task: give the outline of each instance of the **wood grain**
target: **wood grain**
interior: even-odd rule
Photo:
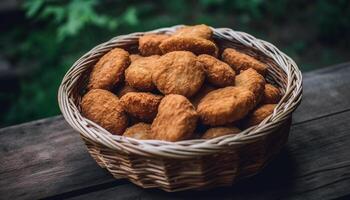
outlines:
[[[350,194],[350,159],[349,155],[350,149],[350,137],[348,133],[350,132],[350,111],[346,112],[305,123],[298,125],[292,126],[292,134],[287,146],[279,156],[260,174],[247,180],[244,180],[232,187],[215,189],[207,191],[195,192],[197,191],[174,193],[168,193],[154,189],[145,190],[131,184],[124,185],[95,192],[73,198],[74,199],[110,199],[117,195],[121,199],[214,199],[218,198],[227,199],[331,199],[344,196]]]
[[[7,128],[0,130],[0,199],[34,199],[81,188],[114,180],[105,170],[100,169],[89,155],[85,147],[78,134],[71,129],[61,116]]]
[[[152,190],[142,190],[124,181],[115,181],[105,170],[98,167],[87,152],[85,147],[78,134],[70,128],[63,118],[59,116],[6,128],[0,130],[0,199],[34,199],[48,197],[53,197],[59,199],[76,196],[88,192],[100,190],[105,192],[118,190],[123,187],[126,193],[149,195],[162,196],[162,192],[153,194]],[[302,187],[306,185],[306,189],[295,189],[290,193],[286,192],[285,194],[301,195],[308,196],[307,190],[313,190],[317,191],[316,182],[323,177],[336,177],[336,175],[349,175],[349,168],[344,160],[344,152],[350,153],[349,149],[340,149],[344,144],[350,147],[349,138],[344,132],[350,130],[346,129],[339,132],[339,128],[349,128],[347,122],[338,117],[333,120],[333,116],[341,116],[348,120],[350,105],[349,79],[350,71],[350,63],[304,74],[304,97],[301,105],[294,115],[294,124],[287,150],[260,175],[238,184],[233,188],[223,190],[223,194],[219,194],[222,189],[218,189],[217,195],[230,195],[238,198],[241,189],[243,197],[249,198],[252,194],[248,191],[244,194],[250,184],[254,184],[258,193],[268,196],[274,188],[282,187],[279,183],[295,185],[297,183],[284,183],[286,174],[297,174],[301,171],[306,172],[312,169],[325,169],[320,167],[333,167],[338,169],[318,172],[300,179],[305,182],[296,182]],[[338,176],[334,183],[326,182],[329,184],[327,188],[319,186],[324,193],[330,195],[335,187],[334,191],[338,190],[348,180]],[[333,146],[341,152],[335,155],[324,152],[326,144],[334,145],[328,148],[333,152]],[[331,144],[326,140],[315,137],[319,134],[326,138],[326,134],[335,137]],[[270,180],[273,173],[278,173],[280,178]],[[291,171],[290,167],[297,164],[297,170]],[[259,187],[266,188],[261,191],[257,190]],[[319,165],[321,157],[323,166]],[[338,128],[332,124],[338,124]],[[319,121],[326,119],[329,121]],[[265,180],[269,180],[266,185]]]
[[[350,108],[350,101],[349,103],[350,95],[350,62],[333,66],[303,74],[303,98],[301,104],[293,115],[293,123],[299,123],[305,121],[310,120],[327,115],[340,112]]]

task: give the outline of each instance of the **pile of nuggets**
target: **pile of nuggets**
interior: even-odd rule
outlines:
[[[159,34],[148,34],[139,38],[138,53],[132,54],[122,48],[116,48],[107,53],[95,64],[90,75],[87,92],[83,97],[81,103],[81,109],[84,116],[98,124],[113,134],[121,135],[138,139],[147,139],[171,141],[177,141],[191,139],[209,139],[230,134],[238,134],[242,130],[258,124],[271,114],[281,97],[280,89],[265,81],[268,66],[256,59],[232,48],[219,49],[212,37],[213,33],[212,29],[204,24],[180,28],[173,35]]]

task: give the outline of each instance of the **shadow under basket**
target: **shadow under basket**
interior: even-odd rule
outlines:
[[[168,191],[179,191],[191,189],[201,190],[221,186],[230,186],[237,180],[254,175],[263,169],[274,156],[278,154],[287,141],[290,129],[292,113],[300,103],[302,95],[302,78],[301,73],[294,61],[270,43],[257,39],[246,33],[236,31],[226,28],[214,28],[214,39],[221,50],[227,47],[235,48],[260,60],[269,66],[267,77],[268,81],[280,87],[283,96],[271,115],[258,125],[243,131],[236,135],[228,135],[208,140],[201,139],[172,142],[153,140],[139,140],[111,134],[100,126],[82,116],[80,110],[80,102],[85,90],[87,80],[92,67],[103,55],[112,49],[118,47],[123,48],[132,52],[137,48],[138,38],[146,33],[160,33],[171,34],[182,25],[159,29],[153,31],[136,33],[119,36],[95,47],[76,61],[64,77],[59,89],[58,96],[59,105],[63,115],[69,124],[80,133],[91,155],[101,167],[105,168],[116,178],[126,178],[137,185],[146,188],[158,188]]]

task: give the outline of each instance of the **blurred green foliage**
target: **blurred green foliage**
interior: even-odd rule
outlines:
[[[96,45],[116,35],[174,25],[179,24],[192,24],[203,23],[216,27],[229,27],[234,29],[248,32],[256,36],[273,43],[295,59],[303,70],[308,70],[338,62],[345,61],[349,58],[350,32],[350,0],[315,0],[311,1],[293,0],[203,0],[193,1],[179,0],[175,1],[163,0],[128,1],[94,0],[25,0],[22,6],[26,18],[24,23],[13,25],[1,36],[0,45],[2,55],[14,65],[21,66],[25,69],[18,82],[18,89],[13,93],[0,93],[0,100],[8,103],[3,104],[6,108],[0,119],[1,126],[13,124],[59,114],[57,102],[57,90],[61,80],[65,73],[77,58]]]

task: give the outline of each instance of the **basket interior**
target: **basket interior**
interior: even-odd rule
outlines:
[[[138,37],[148,33],[161,33],[170,34],[181,26],[179,26],[155,30],[150,32],[136,33],[116,37],[107,42],[97,46],[80,58],[67,73],[61,85],[59,93],[59,103],[63,114],[68,122],[85,137],[107,146],[113,149],[117,149],[146,156],[150,154],[154,155],[169,156],[187,157],[189,151],[196,152],[203,149],[203,153],[222,150],[228,145],[238,145],[256,141],[261,135],[265,135],[271,132],[287,120],[298,105],[301,99],[301,74],[293,60],[291,59],[271,44],[255,38],[246,33],[238,32],[226,28],[218,29],[214,29],[214,39],[221,51],[225,48],[232,47],[257,59],[269,66],[268,72],[266,77],[267,81],[279,87],[283,96],[272,115],[258,125],[245,130],[239,134],[234,136],[230,135],[207,140],[199,139],[172,142],[152,140],[139,140],[116,135],[113,135],[101,127],[82,116],[80,106],[81,97],[85,94],[87,82],[92,68],[99,59],[110,50],[117,47],[125,49],[133,53],[137,52]]]
[[[214,39],[219,48],[219,56],[225,48],[233,48],[253,57],[266,64],[269,66],[268,71],[265,78],[266,78],[267,82],[277,86],[280,90],[281,94],[284,95],[287,85],[287,75],[285,71],[279,67],[277,63],[272,59],[265,54],[258,50],[253,47],[245,46],[245,45],[234,40],[230,40],[224,39],[214,33]],[[86,65],[87,70],[83,71],[74,89],[77,90],[71,94],[72,99],[80,112],[81,110],[80,105],[82,96],[87,92],[86,87],[88,83],[89,76],[93,67],[97,62],[100,59],[98,58],[91,62]],[[138,44],[137,40],[133,41],[130,41],[130,43],[122,45],[121,46],[117,45],[113,48],[117,47],[122,48],[126,50],[131,54],[138,53]],[[105,54],[101,54],[100,58],[101,57]]]

